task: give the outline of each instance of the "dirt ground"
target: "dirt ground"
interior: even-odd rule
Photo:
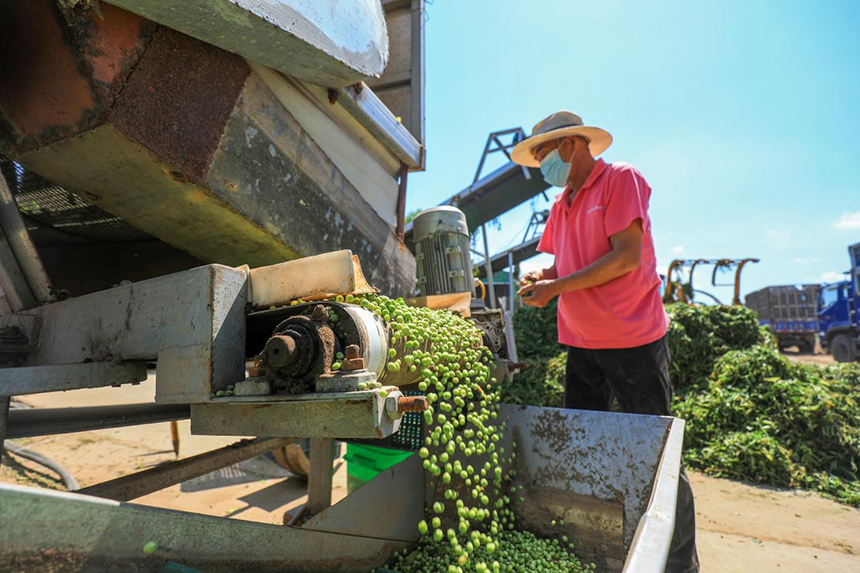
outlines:
[[[797,349],[797,347],[790,347],[782,352],[785,357],[791,360],[803,363],[823,365],[830,365],[837,364],[831,354],[817,353],[802,352]]]
[[[860,571],[860,511],[810,493],[759,487],[710,477],[690,471],[697,507],[698,545],[704,572],[735,573]],[[138,499],[134,503],[267,523],[282,523],[285,514],[306,502],[306,485],[267,457],[259,457]],[[23,444],[60,462],[85,486],[150,467],[174,459],[168,423],[19,440]],[[23,401],[35,407],[66,407],[152,401],[154,385],[152,380],[135,387],[111,388],[22,397]],[[62,489],[61,485],[49,474],[24,461],[10,465],[8,455],[0,472],[0,481]],[[190,436],[188,421],[180,422],[180,457],[194,455],[235,442],[238,438]],[[334,478],[333,502],[346,496],[346,463],[339,457]]]

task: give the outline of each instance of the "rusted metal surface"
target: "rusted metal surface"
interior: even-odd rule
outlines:
[[[324,572],[363,573],[385,563],[393,553],[406,547],[403,542],[331,533],[167,510],[73,494],[0,484],[0,528],[4,533],[0,556],[0,571],[118,571],[159,572],[170,561],[209,573],[234,572]],[[141,547],[151,541],[158,546],[151,556],[144,553]]]
[[[121,501],[129,501],[206,474],[257,456],[277,448],[282,448],[292,442],[290,438],[259,438],[242,440],[230,445],[185,459],[163,464],[153,468],[97,484],[78,490],[79,494]]]
[[[422,396],[401,396],[397,401],[397,408],[400,413],[417,412],[422,412],[427,410],[429,406],[429,403],[426,397]]]
[[[27,53],[7,52],[11,67],[2,64],[1,98],[3,147],[22,165],[55,183],[74,190],[99,207],[204,262],[257,267],[346,246],[368,264],[368,280],[392,295],[409,295],[414,283],[414,259],[398,240],[387,218],[377,212],[380,193],[376,187],[354,185],[259,78],[249,74],[249,65],[239,57],[185,35],[108,6],[101,21],[94,13],[74,14],[74,27],[67,27],[49,0],[39,0],[19,3],[42,8],[44,22],[2,22],[12,34],[0,40],[21,49],[14,35],[26,34],[36,45]]]
[[[221,135],[249,72],[249,68],[242,58],[168,28],[161,28],[156,32],[145,53],[128,79],[112,111],[110,121],[124,134],[147,147],[177,169],[178,175],[202,184],[206,178],[211,159],[218,146]]]
[[[71,47],[64,22],[52,0],[17,0],[3,7],[3,16],[0,20],[0,108],[5,122],[15,141],[6,143],[21,150],[56,141],[97,125],[104,117],[106,110],[99,102],[85,72]]]
[[[342,369],[348,371],[365,369],[365,362],[364,358],[360,356],[360,347],[354,343],[346,347],[345,358],[342,363]]]
[[[69,33],[74,37],[80,57],[85,63],[96,91],[106,107],[111,107],[129,75],[146,49],[155,31],[159,28],[158,24],[127,11],[108,4],[100,4],[100,14],[95,11],[76,10],[69,13],[70,23]]]
[[[298,346],[294,337],[287,335],[273,335],[266,344],[265,352],[267,364],[275,368],[286,367],[290,366],[298,359],[297,352]]]
[[[261,369],[266,372],[267,379],[274,387],[292,394],[299,394],[312,391],[314,383],[318,378],[330,372],[330,368],[334,361],[337,339],[328,322],[328,314],[324,305],[317,305],[311,317],[303,315],[293,316],[283,321],[275,330],[273,337],[268,340],[261,361]],[[292,350],[288,352],[287,340],[292,346]]]

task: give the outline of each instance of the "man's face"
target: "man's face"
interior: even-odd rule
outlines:
[[[561,139],[551,140],[540,144],[532,150],[533,155],[538,162],[542,161],[553,149],[558,149],[560,158],[565,162],[569,162],[573,155],[579,138],[575,137],[567,137]]]

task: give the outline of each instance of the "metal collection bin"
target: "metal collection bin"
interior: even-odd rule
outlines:
[[[133,566],[140,571],[159,571],[168,560],[207,571],[369,571],[418,539],[417,522],[424,516],[424,472],[416,455],[386,470],[335,505],[319,513],[300,528],[230,520],[105,500],[87,496],[0,484],[0,527],[5,533],[0,568],[17,564],[37,569],[58,554],[66,557],[71,570]],[[663,572],[673,531],[684,422],[675,418],[504,405],[499,418],[507,419],[506,450],[516,441],[515,484],[523,486],[512,506],[521,526],[542,537],[568,536],[575,544],[578,555],[597,564],[599,571]],[[145,555],[140,549],[147,541],[155,541],[160,549],[153,555]]]

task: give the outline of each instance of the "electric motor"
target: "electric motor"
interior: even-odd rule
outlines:
[[[417,283],[420,295],[424,296],[466,292],[471,292],[473,283],[469,244],[469,234],[465,215],[458,208],[447,206],[440,206],[423,211],[416,216],[413,222],[413,235],[416,247]]]

